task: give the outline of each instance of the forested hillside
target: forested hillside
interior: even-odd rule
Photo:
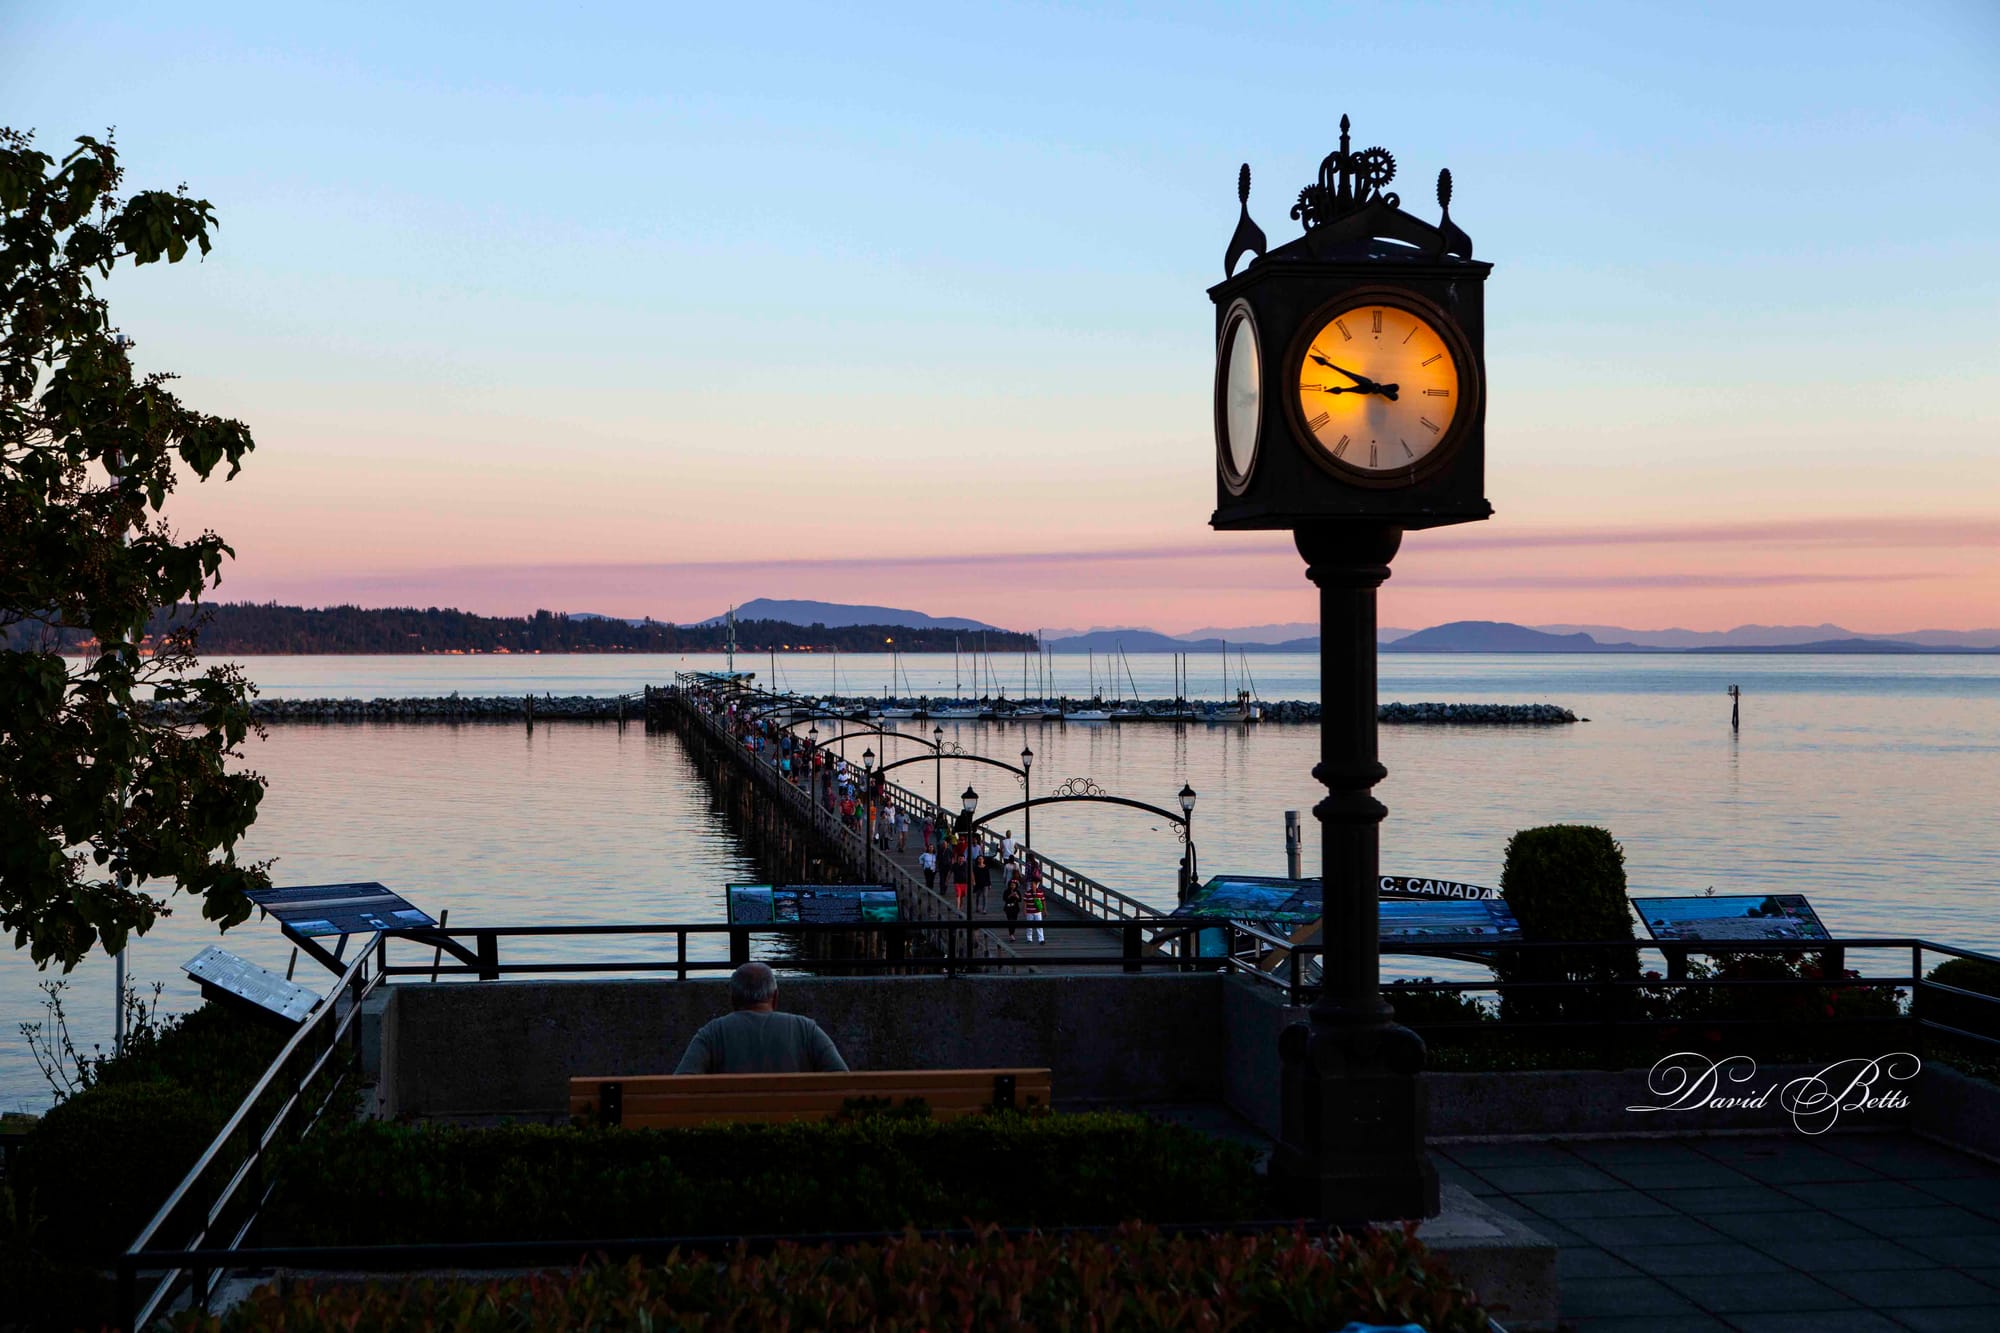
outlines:
[[[157,618],[152,628],[156,634],[192,618],[199,620],[199,650],[205,656],[277,654],[382,654],[474,652],[615,652],[682,653],[719,651],[727,644],[728,628],[570,616],[543,610],[526,617],[486,617],[451,609],[330,607],[312,609],[272,604],[224,603],[191,614],[185,607]],[[1035,646],[1032,635],[990,631],[976,638],[964,632],[896,626],[803,627],[776,621],[738,621],[735,640],[739,651],[797,650],[886,651],[890,645],[909,652],[951,651],[955,640],[970,646],[977,642],[994,651],[1018,652]],[[24,623],[0,629],[0,648],[30,648],[43,641],[42,626]],[[61,635],[67,651],[83,651],[88,635],[72,631]]]

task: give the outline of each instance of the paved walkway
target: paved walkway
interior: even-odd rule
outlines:
[[[1581,1333],[1896,1333],[2000,1333],[2000,1166],[1910,1136],[1848,1135],[1432,1145],[1441,1172],[1558,1243],[1565,1324]]]

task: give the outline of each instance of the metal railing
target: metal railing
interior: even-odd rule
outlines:
[[[325,1115],[352,1076],[351,1055],[358,1056],[361,1005],[383,980],[375,961],[381,941],[377,935],[374,948],[363,948],[311,1015],[306,1018],[191,1169],[116,1262],[118,1311],[121,1329],[143,1329],[186,1289],[205,1306],[223,1269],[212,1256],[236,1250],[249,1233],[276,1184],[266,1167],[272,1150],[302,1138]],[[145,1273],[159,1274],[150,1290],[141,1298],[140,1278]],[[267,1117],[259,1113],[275,1099]]]
[[[1044,892],[1088,917],[1107,923],[1152,922],[1161,918],[1160,910],[1037,851],[1035,855],[1044,870]],[[691,717],[696,718],[717,738],[737,747],[747,762],[778,777],[784,785],[804,794],[797,776],[785,778],[774,759],[761,750],[751,750],[743,745],[743,737],[690,693],[682,689],[676,696]],[[931,820],[939,830],[950,830],[958,816],[929,797],[895,783],[884,783],[884,800],[918,820]],[[989,828],[977,830],[983,847],[997,853],[1002,839]],[[831,825],[858,841],[866,836],[845,828],[836,817]],[[894,866],[907,884],[921,890],[921,882]],[[921,746],[932,744],[919,735],[896,733]],[[939,895],[946,914],[957,915],[956,905]],[[807,801],[817,812],[826,813],[808,793]],[[946,763],[954,756],[944,755]]]
[[[2000,957],[1918,938],[1853,937],[1811,941],[1512,941],[1469,952],[1465,944],[1383,943],[1383,956],[1479,961],[1496,969],[1496,977],[1467,981],[1384,981],[1380,988],[1393,1006],[1399,996],[1497,997],[1503,1004],[1499,1013],[1442,1020],[1426,1017],[1412,1025],[1441,1037],[1470,1034],[1571,1033],[1607,1041],[1688,1028],[1728,1030],[1783,1028],[1797,1034],[1901,1025],[1917,1035],[1932,1034],[1959,1039],[2000,1055],[2000,998],[1932,980],[1925,975],[1938,961],[1974,959],[2000,967]],[[1298,944],[1253,923],[1233,922],[1217,927],[1228,941],[1225,955],[1199,959],[1282,991],[1291,1004],[1305,1004],[1320,993],[1315,962],[1324,951],[1320,944]],[[1685,963],[1690,955],[1725,959],[1813,957],[1824,961],[1823,976],[1688,975]],[[1894,1003],[1894,1013],[1841,1014],[1833,994],[1868,991]],[[1853,954],[1873,951],[1907,959],[1907,966],[1862,971],[1845,966]],[[1783,1001],[1821,1000],[1832,1010],[1807,1018],[1785,1015]],[[1507,1013],[1509,999],[1554,1001],[1521,1008],[1559,1011],[1556,1017],[1522,1017]],[[1693,997],[1760,994],[1767,998],[1702,1009]],[[1588,976],[1534,976],[1533,961],[1539,958]],[[1978,1016],[1975,1028],[1939,1019],[1940,1010],[1953,1017]],[[1659,968],[1637,966],[1644,955],[1658,956]]]
[[[816,937],[858,942],[858,950],[842,956],[815,954],[801,947],[769,960],[788,970],[831,975],[872,975],[934,972],[946,975],[1013,970],[1038,958],[1034,951],[998,953],[979,947],[979,937],[995,933],[993,922],[952,917],[938,920],[872,924],[779,922],[750,925],[708,922],[426,928],[417,938],[390,931],[376,940],[377,970],[380,978],[472,978],[478,980],[570,974],[620,974],[670,976],[681,981],[704,975],[726,974],[748,959],[751,937],[806,941]],[[1151,970],[1183,971],[1196,961],[1189,922],[1151,922],[1163,937],[1147,938],[1136,921],[1108,928],[1103,923],[1079,920],[1022,921],[1018,928],[1109,938],[1103,952],[1049,956],[1063,967],[1106,967],[1128,972]],[[673,955],[514,961],[502,955],[505,941],[617,937],[672,940]],[[441,937],[471,944],[476,963],[439,960],[434,942]],[[392,941],[416,950],[417,962],[389,961]],[[705,940],[721,942],[726,948],[705,951],[692,947]],[[1222,959],[1209,959],[1208,971],[1222,966]]]

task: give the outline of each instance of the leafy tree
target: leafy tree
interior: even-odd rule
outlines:
[[[254,819],[265,785],[256,773],[231,770],[251,725],[246,681],[230,666],[196,670],[192,624],[143,649],[143,628],[157,608],[200,601],[232,551],[214,532],[181,540],[162,515],[166,499],[186,472],[206,480],[226,463],[231,478],[254,445],[244,424],[191,410],[168,391],[168,374],[139,375],[96,287],[121,261],[141,265],[208,252],[215,220],[208,202],[165,190],[121,196],[115,144],[84,136],[60,163],[34,148],[31,135],[0,129],[0,628],[40,627],[40,640],[0,651],[0,925],[42,965],[72,967],[98,944],[113,953],[154,924],[175,888],[201,899],[203,914],[227,927],[248,917],[247,890],[269,883],[265,865],[238,862],[234,847]],[[62,631],[79,628],[95,639],[90,655],[71,665],[54,650]],[[182,705],[173,724],[147,711],[148,698]]]

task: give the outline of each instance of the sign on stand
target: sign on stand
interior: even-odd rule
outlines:
[[[881,885],[766,885],[732,884],[726,886],[729,924],[745,926],[799,923],[866,926],[897,923],[901,918],[900,903],[895,889]]]
[[[205,998],[251,1006],[265,1014],[296,1024],[308,1017],[319,1002],[320,996],[310,989],[227,951],[210,945],[182,966],[184,971],[199,984]]]

